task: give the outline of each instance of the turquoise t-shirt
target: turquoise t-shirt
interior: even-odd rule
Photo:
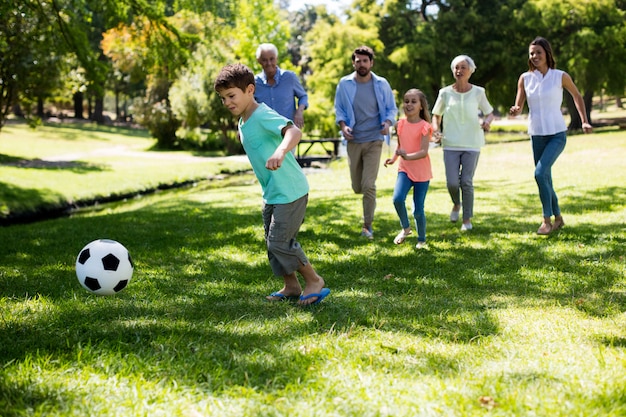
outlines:
[[[267,204],[285,204],[290,203],[308,194],[309,186],[305,175],[291,151],[287,153],[280,168],[274,171],[268,170],[265,166],[267,161],[283,140],[281,132],[284,127],[292,122],[271,109],[262,102],[245,123],[240,119],[238,124],[241,142],[263,191],[263,201]]]

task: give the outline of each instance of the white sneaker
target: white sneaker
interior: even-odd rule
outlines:
[[[466,224],[464,222],[461,227],[461,231],[468,231],[473,229],[471,222]]]
[[[456,222],[459,220],[459,216],[460,210],[454,211],[456,210],[452,210],[450,214],[450,221],[452,222]]]
[[[418,241],[418,243],[416,245],[416,249],[423,249],[427,247],[426,242]]]

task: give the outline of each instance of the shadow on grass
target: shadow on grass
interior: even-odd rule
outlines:
[[[79,174],[84,173],[104,171],[108,169],[105,166],[81,161],[50,161],[37,158],[33,159],[27,159],[0,154],[0,165],[10,166],[19,168],[53,170],[68,170]]]
[[[98,133],[104,133],[122,135],[128,137],[143,138],[153,140],[150,136],[149,132],[145,129],[140,129],[131,127],[121,126],[100,125],[91,121],[86,120],[84,121],[75,121],[71,123],[44,123],[46,128],[58,130],[63,130],[63,138],[67,140],[75,140],[84,139],[87,137],[91,139],[99,139]]]
[[[315,348],[315,334],[367,337],[373,332],[408,334],[465,345],[501,331],[492,310],[514,303],[529,305],[571,305],[592,316],[623,313],[626,299],[611,290],[624,276],[601,260],[624,256],[624,241],[611,233],[624,224],[573,225],[548,238],[535,236],[536,219],[526,214],[537,211],[538,201],[535,195],[509,197],[517,210],[506,217],[501,214],[481,214],[479,227],[464,235],[440,213],[429,213],[429,250],[415,252],[409,243],[397,247],[390,242],[397,228],[397,219],[380,219],[375,242],[358,239],[358,233],[343,213],[352,211],[360,197],[349,195],[311,201],[299,239],[317,270],[324,276],[333,293],[322,305],[311,308],[299,308],[286,303],[267,303],[262,296],[281,287],[283,280],[272,276],[264,253],[260,208],[251,202],[250,188],[233,186],[227,189],[205,190],[218,196],[209,203],[200,202],[183,192],[159,199],[137,211],[63,219],[1,230],[4,248],[0,256],[0,296],[11,309],[2,312],[0,339],[0,359],[5,363],[53,356],[61,367],[80,358],[103,373],[125,376],[140,368],[145,378],[166,379],[216,392],[238,385],[271,391],[307,377],[307,369],[325,365],[327,350]],[[130,251],[136,263],[136,273],[127,290],[113,297],[97,297],[81,289],[74,274],[74,257],[87,242],[104,237],[121,241]],[[610,188],[597,191],[597,195],[569,197],[563,201],[564,209],[610,211],[614,200],[623,197],[623,189]],[[455,372],[455,357],[414,352],[424,360],[402,366],[421,374]],[[370,346],[367,356],[385,355],[396,346]],[[580,248],[594,243],[599,235],[608,240],[590,252]],[[35,393],[27,402],[48,400],[46,393]],[[0,380],[2,391],[18,389]],[[529,235],[525,238],[507,239],[511,235]]]

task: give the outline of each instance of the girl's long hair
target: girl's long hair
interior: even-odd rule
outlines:
[[[431,115],[428,109],[429,108],[427,99],[425,94],[420,90],[416,88],[412,88],[407,91],[405,95],[409,93],[416,94],[418,95],[420,102],[420,108],[421,106],[420,114],[420,118],[431,124]]]

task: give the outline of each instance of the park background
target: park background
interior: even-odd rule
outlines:
[[[526,67],[527,46],[540,27],[557,49],[558,66],[571,72],[590,102],[594,133],[582,136],[572,126],[565,151],[553,169],[567,227],[548,238],[535,235],[540,211],[524,118],[497,121],[478,162],[475,230],[462,234],[448,219],[450,204],[445,185],[440,147],[431,151],[434,174],[426,204],[429,249],[417,252],[411,240],[399,247],[391,243],[399,227],[391,200],[396,169],[381,169],[376,240],[359,239],[360,197],[351,192],[345,158],[307,171],[312,194],[300,241],[333,292],[319,307],[304,309],[288,303],[266,303],[263,296],[278,288],[266,261],[260,217],[260,188],[230,137],[234,120],[213,102],[212,75],[234,51],[238,36],[249,40],[248,53],[269,37],[272,19],[282,17],[270,2],[173,2],[168,4],[133,2],[19,2],[2,6],[3,27],[29,29],[7,43],[1,38],[2,66],[27,71],[3,78],[3,88],[14,87],[0,134],[0,260],[0,416],[354,416],[622,416],[626,414],[626,249],[626,184],[623,94],[624,72],[609,76],[623,65],[623,2],[436,2],[390,3],[359,2],[345,15],[320,19],[319,32],[300,36],[323,64],[302,73],[315,104],[307,112],[308,136],[333,135],[331,97],[340,75],[350,72],[349,53],[356,44],[371,42],[381,52],[376,70],[390,79],[399,93],[407,85],[433,89],[451,81],[449,61],[462,51],[476,58],[479,69],[471,81],[486,85],[491,99],[503,112],[514,98],[515,80]],[[76,280],[73,263],[83,245],[105,236],[119,241],[129,248],[137,269],[129,286],[117,296],[99,297],[85,291]],[[115,68],[99,48],[108,28],[129,32],[121,42],[139,68],[137,90],[117,94],[104,68]],[[208,15],[191,20],[220,36],[189,44],[173,22],[195,32],[174,10],[212,7],[233,18],[216,24]],[[199,111],[196,128],[175,109],[177,87]],[[480,53],[486,44],[518,48],[518,52]],[[493,62],[492,73],[513,80],[501,83],[480,78]],[[210,60],[193,61],[200,49],[217,50]],[[440,7],[440,14],[420,17],[423,4]],[[400,72],[394,42],[408,54]],[[287,61],[291,50],[273,37]],[[165,142],[152,133],[174,132]],[[145,120],[133,111],[147,108]],[[18,20],[36,15],[43,20]],[[266,21],[256,18],[267,9]]]
[[[213,90],[212,83],[219,69],[228,62],[241,62],[260,72],[254,53],[261,42],[272,42],[278,47],[280,67],[298,72],[309,94],[305,131],[308,136],[337,137],[337,130],[332,111],[335,88],[340,78],[352,71],[351,52],[362,43],[376,50],[374,71],[387,78],[399,98],[410,88],[421,88],[433,104],[439,88],[453,81],[449,62],[460,53],[472,56],[478,68],[470,81],[486,88],[488,97],[499,114],[504,114],[514,101],[517,78],[527,67],[528,44],[539,34],[551,41],[559,68],[569,72],[582,94],[590,112],[593,99],[615,98],[620,106],[626,83],[626,6],[621,0],[473,0],[388,1],[357,0],[341,14],[329,13],[324,6],[305,5],[296,9],[286,1],[260,0],[222,1],[193,0],[125,1],[56,0],[52,2],[20,0],[0,4],[0,117],[0,128],[12,113],[25,117],[34,125],[48,117],[88,119],[101,123],[132,123],[147,128],[159,148],[241,153],[232,119]],[[581,125],[568,94],[564,106],[571,117],[571,130]]]

